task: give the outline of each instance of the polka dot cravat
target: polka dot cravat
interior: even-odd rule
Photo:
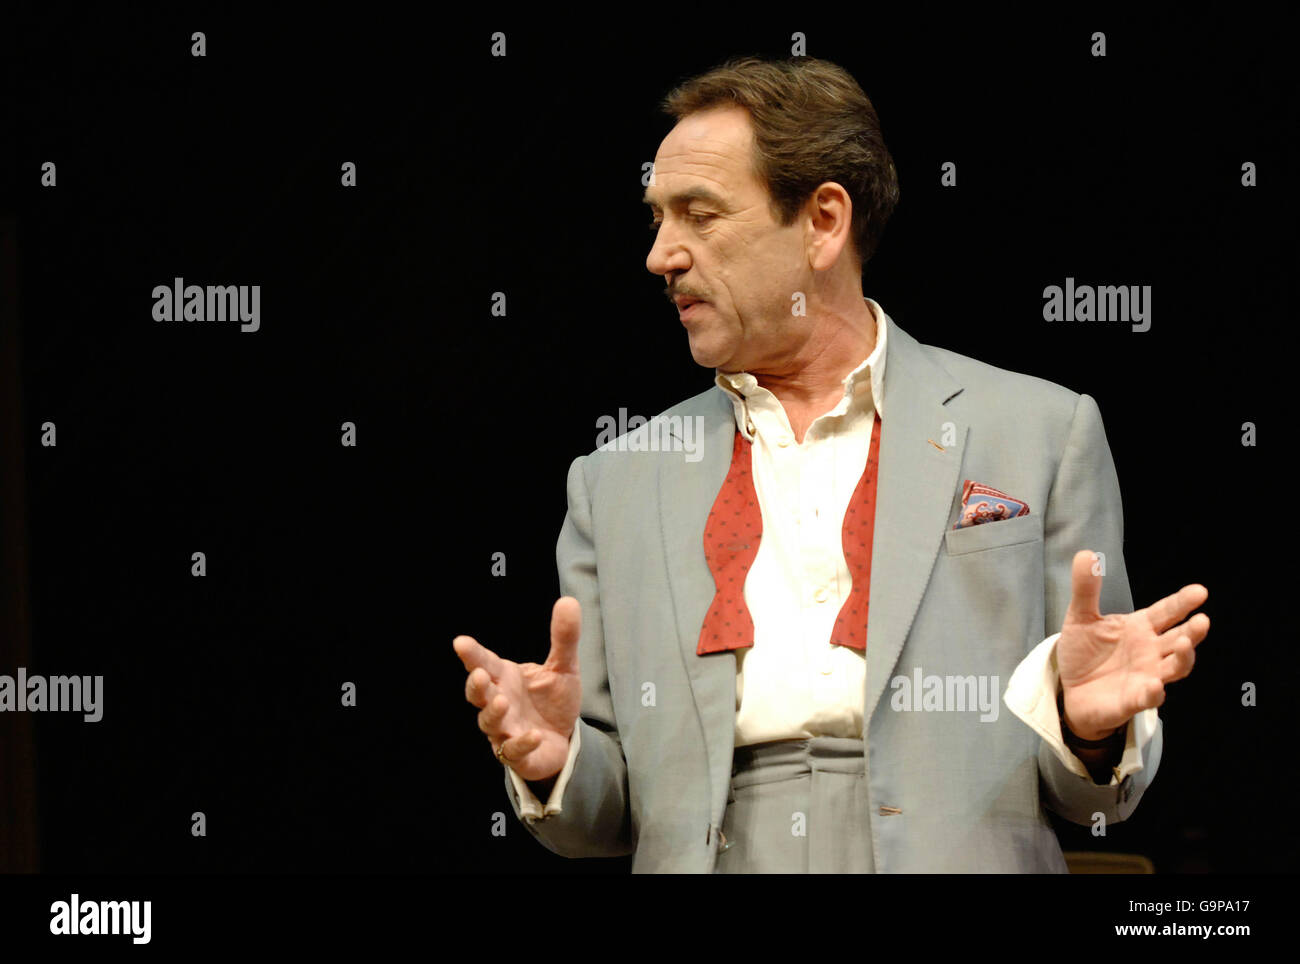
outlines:
[[[705,558],[715,582],[715,595],[702,627],[696,654],[701,655],[753,646],[754,625],[744,598],[745,579],[758,552],[762,531],[762,516],[752,477],[752,447],[737,428],[729,471],[708,517],[704,535]],[[845,512],[842,530],[843,551],[852,579],[852,588],[838,616],[829,642],[865,651],[878,467],[880,418],[874,420],[866,465]]]

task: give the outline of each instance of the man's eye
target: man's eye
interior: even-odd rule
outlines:
[[[698,226],[713,218],[716,215],[710,214],[693,214],[687,213],[686,218]],[[657,231],[663,222],[656,220],[647,225],[650,231]]]

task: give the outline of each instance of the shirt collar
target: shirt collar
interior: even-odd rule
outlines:
[[[843,379],[844,394],[840,401],[827,415],[844,414],[852,402],[872,408],[883,421],[883,384],[885,371],[887,323],[884,309],[871,298],[863,298],[871,306],[876,322],[875,346],[867,358]],[[755,376],[747,372],[726,373],[715,369],[715,384],[724,390],[733,403],[737,426],[747,440],[753,442],[753,435],[748,426],[749,419],[746,410],[747,399],[772,394],[766,389],[759,385]]]

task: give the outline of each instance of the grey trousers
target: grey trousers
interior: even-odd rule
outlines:
[[[783,741],[736,748],[733,760],[733,775],[722,830],[725,842],[715,864],[715,873],[874,873],[867,799],[863,740],[817,736],[808,740]]]

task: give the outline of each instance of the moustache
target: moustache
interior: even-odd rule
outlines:
[[[685,288],[669,288],[664,291],[665,298],[672,304],[679,297],[691,297],[702,301],[707,300],[704,296]]]

